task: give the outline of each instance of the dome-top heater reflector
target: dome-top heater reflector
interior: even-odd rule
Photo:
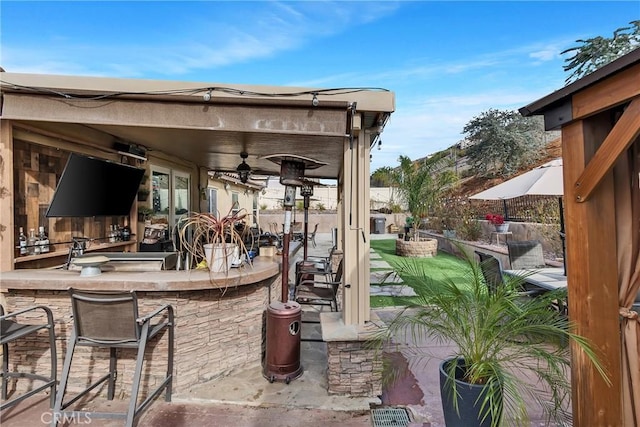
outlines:
[[[285,186],[285,195],[283,203],[285,210],[285,214],[283,236],[283,263],[282,286],[281,302],[287,302],[289,298],[288,279],[288,257],[290,238],[291,215],[292,209],[295,204],[295,187],[300,187],[311,184],[318,184],[313,181],[307,180],[303,177],[307,169],[315,169],[327,164],[307,157],[291,154],[273,154],[262,157],[280,165],[281,169],[280,174],[280,183]]]

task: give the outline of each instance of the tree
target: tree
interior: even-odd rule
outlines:
[[[392,176],[393,170],[390,166],[386,166],[377,169],[372,173],[370,183],[371,187],[387,187],[391,186],[392,182]]]
[[[510,176],[522,167],[533,163],[539,158],[541,150],[545,143],[543,124],[540,117],[524,117],[516,111],[502,111],[495,109],[491,109],[475,117],[465,125],[463,132],[472,144],[467,151],[468,161],[475,175],[486,176],[498,175],[504,177]]]
[[[457,176],[450,166],[449,158],[426,159],[419,161],[412,161],[408,156],[399,156],[400,166],[392,171],[391,178],[400,195],[406,202],[409,210],[414,220],[413,224],[415,228],[419,227],[420,219],[427,217],[441,196],[451,185],[457,181]]]
[[[600,36],[584,40],[580,39],[575,41],[581,45],[564,50],[561,55],[567,54],[573,51],[573,56],[569,57],[565,59],[564,71],[573,71],[566,79],[564,83],[568,84],[581,78],[633,50],[640,46],[640,20],[630,21],[631,26],[618,28],[613,34],[613,38],[606,38]]]

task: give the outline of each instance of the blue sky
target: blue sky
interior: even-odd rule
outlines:
[[[563,86],[567,74],[563,70],[564,59],[558,53],[577,44],[574,40],[598,36],[611,37],[614,30],[640,18],[640,1],[471,1],[329,2],[293,1],[95,2],[40,2],[3,0],[0,4],[0,65],[9,72],[83,75],[206,82],[315,87],[383,87],[396,93],[396,109],[382,136],[382,150],[374,150],[371,171],[383,166],[396,166],[399,154],[418,158],[450,146],[463,138],[462,127],[474,117],[490,108],[517,109]]]

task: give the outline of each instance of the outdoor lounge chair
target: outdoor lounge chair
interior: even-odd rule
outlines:
[[[324,280],[320,281],[314,280],[302,280],[295,290],[295,301],[300,304],[317,305],[329,305],[332,311],[338,311],[337,296],[343,277],[343,262],[341,259],[334,274],[329,276],[329,280]]]
[[[35,394],[51,387],[50,406],[53,407],[55,402],[56,387],[57,363],[53,315],[49,308],[41,305],[31,307],[5,314],[4,309],[0,304],[0,342],[3,354],[2,377],[2,398],[3,402],[0,406],[0,410],[10,407]],[[29,336],[36,335],[43,329],[48,330],[51,368],[49,376],[30,372],[9,371],[9,344],[13,342]],[[43,381],[40,385],[7,401],[8,389],[8,383],[11,378],[26,378],[32,381]],[[17,317],[25,314],[29,315],[39,313],[46,315],[46,322],[42,321],[33,324],[17,323]]]
[[[476,251],[475,253],[477,254],[480,260],[480,267],[488,289],[489,293],[495,293],[500,287],[504,285],[504,279],[502,267],[499,259],[492,255]],[[539,295],[545,291],[543,290],[525,290],[524,288],[518,293],[523,297],[533,297]]]
[[[58,421],[70,417],[86,415],[89,419],[98,418],[125,418],[125,426],[132,427],[135,419],[160,392],[165,388],[165,401],[171,401],[172,382],[173,376],[174,321],[173,308],[167,304],[144,316],[140,317],[138,313],[138,302],[135,292],[92,292],[70,289],[73,318],[73,327],[67,349],[61,380],[56,397],[51,426],[55,427]],[[108,385],[107,394],[108,400],[113,400],[116,376],[117,348],[126,348],[137,349],[135,370],[133,377],[128,409],[126,413],[102,413],[75,411],[64,411],[67,407],[106,381]],[[64,399],[75,349],[78,346],[105,347],[110,349],[109,372],[98,379],[68,401]],[[147,398],[141,404],[137,404],[143,367],[145,349],[149,340],[166,331],[168,335],[168,348],[166,376],[155,389],[151,390]]]
[[[537,240],[530,240],[526,241],[511,241],[507,242],[508,252],[512,270],[544,268],[546,265],[541,242]]]

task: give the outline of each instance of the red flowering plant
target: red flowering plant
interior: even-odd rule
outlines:
[[[496,214],[486,214],[485,219],[489,221],[491,224],[496,225],[500,225],[504,223],[504,218],[502,215]]]

